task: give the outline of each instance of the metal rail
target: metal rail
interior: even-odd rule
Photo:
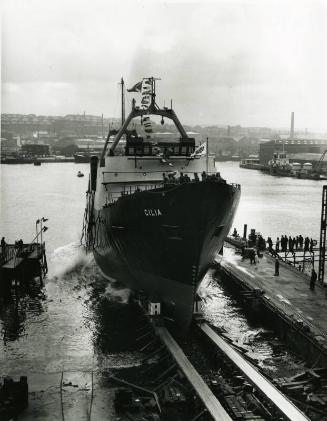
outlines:
[[[215,396],[199,374],[192,365],[179,346],[170,334],[166,328],[157,326],[156,328],[156,332],[167,347],[177,364],[183,372],[186,377],[213,418],[214,420],[221,421],[231,421],[232,419]],[[301,419],[297,420],[301,421]]]
[[[199,327],[208,338],[217,345],[220,350],[238,367],[249,380],[252,383],[286,416],[286,418],[292,421],[308,421],[309,419],[286,397],[260,373],[257,370],[253,365],[243,358],[241,354],[238,352],[223,339],[206,323],[198,323]]]

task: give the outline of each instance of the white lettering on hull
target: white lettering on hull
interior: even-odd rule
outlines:
[[[162,211],[161,213],[160,209],[155,209],[151,208],[149,209],[144,209],[144,212],[145,216],[156,216],[154,217],[162,216]]]

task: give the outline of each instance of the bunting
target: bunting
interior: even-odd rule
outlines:
[[[144,79],[142,83],[141,92],[141,108],[145,109],[149,108],[150,104],[151,104],[152,86],[150,79]]]
[[[143,116],[143,120],[144,130],[147,135],[147,139],[148,138],[152,137],[149,134],[153,132],[152,128],[152,124],[149,116]]]

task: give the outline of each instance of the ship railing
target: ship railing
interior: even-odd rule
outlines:
[[[191,181],[196,181],[201,180],[202,176],[202,172],[190,171],[175,171],[172,169],[164,171],[107,171],[103,171],[102,176],[103,174],[103,184],[110,184],[128,182],[128,180],[124,181],[123,177],[120,178],[121,175],[133,175],[137,174],[141,175],[145,177],[153,175],[156,175],[156,178],[150,179],[143,178],[145,182],[148,181],[157,182],[162,179],[164,182],[164,176],[168,177],[172,175],[178,179],[181,174],[186,175],[190,178]],[[217,176],[218,172],[205,172],[207,177],[213,176]],[[107,174],[110,177],[106,177]],[[137,182],[141,180],[137,180]],[[160,175],[160,177],[157,176]]]
[[[4,248],[1,250],[0,261],[0,266],[4,265],[6,263],[14,257],[15,257],[16,252],[16,248],[14,244],[6,244]]]
[[[44,249],[44,244],[42,245],[38,243],[32,243],[28,244],[20,244],[22,245],[14,244],[6,244],[4,248],[1,250],[0,259],[0,266],[4,265],[5,264],[12,259],[15,258],[15,262],[16,262],[16,258],[20,257],[25,256],[32,253],[33,251],[37,250],[38,254]]]
[[[112,183],[119,182],[123,182],[123,180],[119,180],[119,176],[124,175],[133,175],[137,174],[142,175],[144,178],[148,175],[156,174],[160,174],[161,177],[157,177],[157,178],[161,178],[164,171],[104,171],[102,172],[103,176],[103,181],[105,184],[108,177],[105,176],[108,175],[110,176],[110,180],[109,183],[112,182]]]
[[[161,189],[167,186],[172,186],[181,184],[178,180],[167,180],[167,181],[159,183],[143,184],[139,184],[121,185],[121,189],[118,191],[108,191],[108,194],[106,198],[106,205],[114,203],[119,199],[123,197],[132,195],[140,192],[152,190]],[[235,189],[240,190],[241,188],[240,184],[232,183],[231,184]],[[117,183],[106,183],[106,186],[110,185],[115,185],[117,188]],[[190,180],[190,182],[199,181],[200,183],[200,180]]]
[[[115,202],[120,198],[134,194],[136,194],[143,191],[148,191],[150,190],[163,188],[163,182],[159,183],[145,184],[139,184],[123,185],[120,191],[110,192],[108,195],[107,200],[107,204],[110,204]]]

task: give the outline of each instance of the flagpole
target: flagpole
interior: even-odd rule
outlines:
[[[208,142],[208,136],[206,139],[206,171],[208,175],[209,162],[208,164],[209,157]]]
[[[38,244],[38,231],[37,226],[39,222],[39,218],[37,221],[36,219],[36,240]]]
[[[42,246],[42,234],[43,226],[42,228],[43,216],[41,219],[41,248]]]
[[[122,114],[122,127],[125,121],[125,105],[124,88],[124,81],[122,77],[121,80],[121,98]]]

